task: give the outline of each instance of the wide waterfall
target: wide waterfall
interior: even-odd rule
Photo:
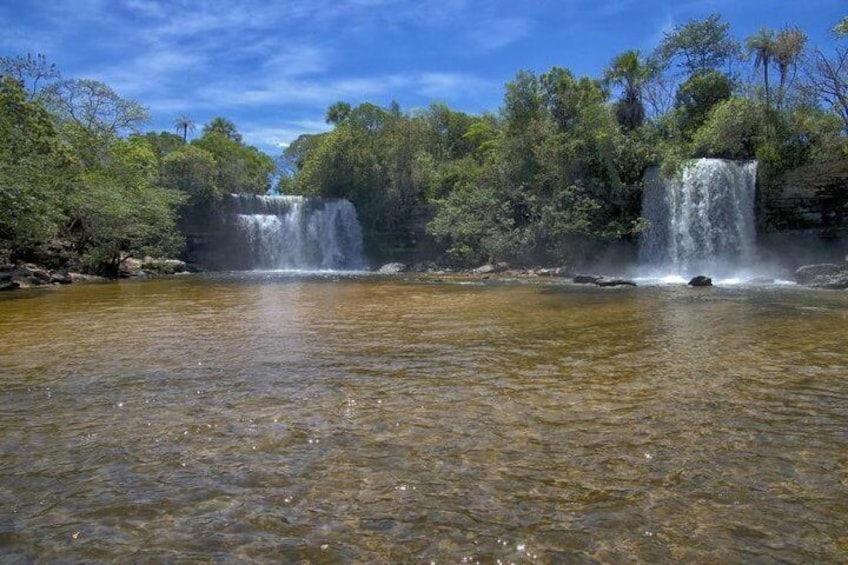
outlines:
[[[239,254],[231,260],[241,269],[282,270],[358,270],[364,268],[362,232],[354,206],[348,200],[292,196],[272,196],[245,194],[231,194],[227,202],[234,241],[229,246],[230,253]]]
[[[644,181],[642,215],[649,223],[649,227],[640,239],[639,257],[641,266],[655,273],[689,276],[703,274],[726,277],[750,267],[755,258],[755,241],[756,237],[754,211],[756,180],[756,162],[737,162],[718,159],[700,159],[689,162],[675,178],[664,178],[658,168],[648,169]]]

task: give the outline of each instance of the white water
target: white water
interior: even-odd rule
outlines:
[[[257,270],[359,270],[364,268],[362,233],[354,207],[348,200],[315,198],[296,196],[265,196],[245,194],[231,195],[230,203],[234,214],[237,235],[240,239],[241,249],[248,255],[242,262]]]
[[[764,274],[756,268],[756,236],[754,214],[754,204],[756,185],[756,162],[736,162],[717,159],[701,159],[690,162],[676,178],[665,179],[657,168],[650,169],[645,175],[642,216],[649,221],[650,227],[641,237],[639,251],[640,275],[661,279],[671,277],[686,278],[701,274],[728,281],[749,279]]]

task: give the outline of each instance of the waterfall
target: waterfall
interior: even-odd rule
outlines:
[[[656,273],[690,276],[698,274],[725,276],[751,266],[755,258],[755,237],[754,206],[757,162],[738,162],[716,159],[700,159],[689,162],[675,178],[664,178],[657,167],[650,169],[645,173],[642,209],[642,215],[650,224],[640,239],[639,256],[641,266]]]
[[[237,255],[230,262],[242,269],[277,270],[358,270],[364,268],[362,233],[354,206],[348,200],[292,196],[270,196],[247,194],[231,194],[226,202],[234,240],[229,247],[229,253]]]

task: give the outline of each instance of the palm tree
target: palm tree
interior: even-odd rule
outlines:
[[[794,68],[803,50],[807,40],[807,36],[798,27],[788,27],[778,33],[774,41],[773,52],[774,59],[780,74],[780,80],[776,103],[776,107],[780,109],[784,100],[787,84],[789,80],[789,71]]]
[[[239,143],[242,141],[242,136],[237,130],[235,124],[231,121],[223,117],[218,116],[214,118],[207,124],[203,127],[202,131],[204,135],[212,133],[217,133],[225,136]]]
[[[656,72],[655,66],[644,60],[638,50],[629,50],[615,57],[603,76],[605,84],[619,87],[622,91],[621,99],[615,105],[616,117],[622,126],[629,129],[634,129],[643,123],[645,116],[645,111],[642,99],[642,90],[644,85]]]
[[[191,118],[186,115],[182,115],[176,119],[174,123],[177,132],[183,131],[183,138],[184,144],[187,140],[187,135],[188,131],[194,132],[196,128],[195,122]]]
[[[755,69],[763,68],[764,82],[765,106],[767,111],[770,107],[769,67],[775,54],[775,35],[773,31],[763,26],[760,31],[746,39],[746,44],[749,54],[753,53],[755,56],[754,65]]]

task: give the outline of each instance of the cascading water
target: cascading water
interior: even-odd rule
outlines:
[[[349,201],[340,199],[326,199],[297,196],[270,196],[246,194],[234,194],[229,197],[228,205],[235,241],[231,248],[233,253],[241,254],[237,261],[239,268],[269,270],[358,270],[364,268],[362,233],[354,206]]]
[[[670,179],[664,178],[657,167],[647,170],[644,181],[642,216],[649,221],[649,227],[640,239],[639,257],[641,268],[655,274],[690,276],[698,274],[726,277],[750,267],[756,256],[754,208],[757,162],[737,162],[718,159],[699,159],[688,163],[680,174]]]

